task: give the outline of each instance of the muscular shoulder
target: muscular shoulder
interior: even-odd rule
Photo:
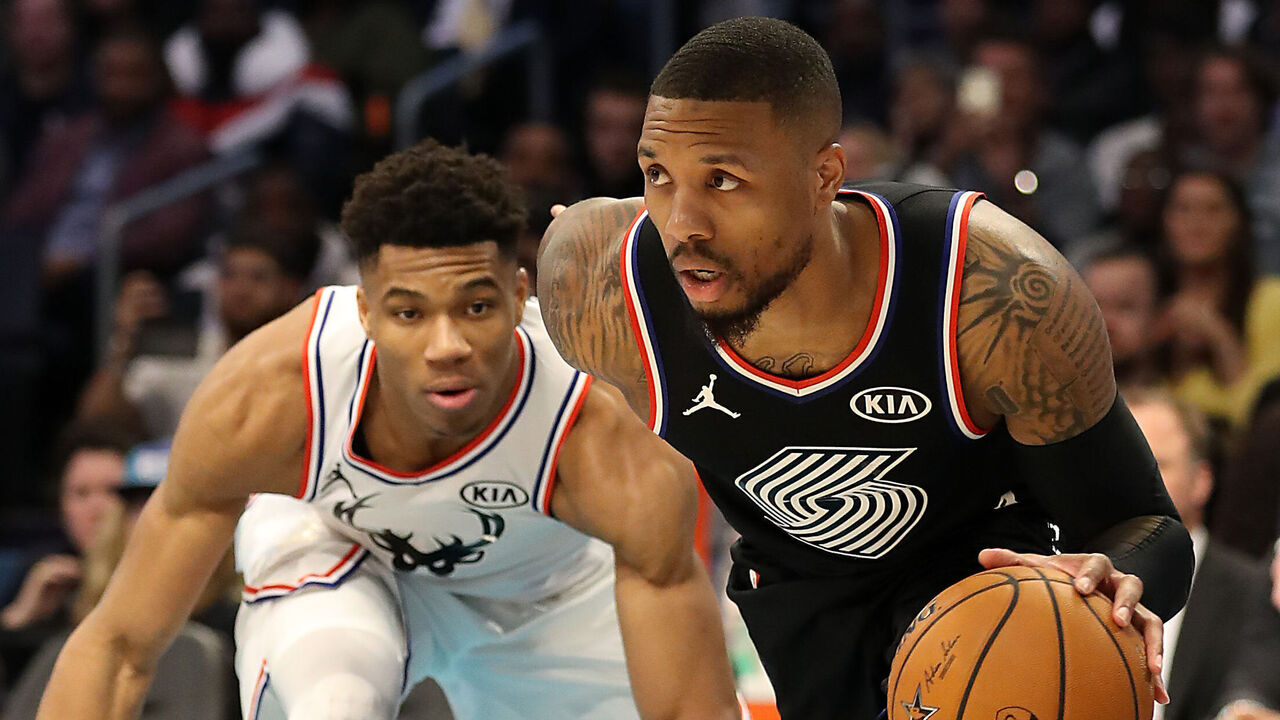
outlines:
[[[971,213],[965,253],[957,331],[957,349],[966,404],[981,424],[990,424],[1003,415],[1014,438],[1026,444],[1046,444],[1075,436],[1101,419],[1115,398],[1115,386],[1110,351],[1102,315],[1083,281],[1066,260],[1035,231],[987,201],[977,203]]]
[[[552,505],[556,516],[576,529],[610,543],[629,564],[655,576],[663,576],[668,562],[684,557],[672,548],[686,548],[691,542],[691,532],[697,512],[696,479],[692,464],[653,433],[632,413],[616,389],[597,382],[590,390],[562,451]]]
[[[255,331],[229,350],[204,379],[186,407],[175,436],[169,474],[180,486],[172,489],[189,493],[191,502],[237,501],[255,492],[295,493],[308,431],[305,390],[301,358],[303,344],[309,329],[315,301],[309,299],[280,318]]]
[[[542,239],[538,263],[538,294],[546,327],[558,350],[569,363],[622,389],[635,407],[633,395],[644,396],[643,368],[630,328],[621,276],[620,253],[626,231],[643,206],[641,199],[618,200],[594,197],[565,209],[551,224]]]

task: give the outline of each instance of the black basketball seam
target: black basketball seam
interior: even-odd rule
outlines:
[[[977,676],[986,657],[1000,632],[1015,608],[1020,595],[1020,580],[1005,573],[997,573],[1003,575],[1010,580],[1013,590],[1013,594],[1008,607],[1003,616],[989,635],[985,644],[975,663],[958,707],[956,715],[957,720],[963,720],[965,709]]]
[[[1065,685],[1066,679],[1065,656],[1065,641],[1061,615],[1050,579],[1039,569],[1034,569],[1044,583],[1049,596],[1057,630],[1059,661],[1059,680],[1058,709],[1057,716],[1058,720],[1064,720],[1065,706]]]
[[[1006,579],[974,591],[956,601],[935,616],[931,616],[932,620],[927,625],[920,629],[918,636],[907,651],[904,661],[899,667],[898,676],[894,678],[888,697],[893,698],[896,694],[902,670],[906,664],[905,660],[910,657],[919,643],[935,623],[939,621],[949,613],[964,602],[978,595],[993,589],[1010,585],[1009,576],[1003,573],[998,573]]]
[[[1133,717],[1136,720],[1140,717],[1137,702],[1136,684],[1123,650],[1107,625],[1088,602],[1086,597],[1085,605],[1106,632],[1108,639],[1110,639],[1120,657],[1122,666],[1124,667],[1131,689],[1131,697],[1133,705]]]

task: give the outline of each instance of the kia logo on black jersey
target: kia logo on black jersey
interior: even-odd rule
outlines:
[[[523,488],[511,483],[500,481],[475,481],[463,486],[460,491],[461,498],[467,503],[474,506],[489,509],[498,509],[518,507],[529,503],[529,496]]]
[[[927,414],[931,408],[931,403],[927,396],[915,390],[900,387],[882,386],[863,390],[851,397],[850,406],[854,414],[871,421],[885,423],[903,423],[913,421]]]

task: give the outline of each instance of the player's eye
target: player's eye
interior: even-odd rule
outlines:
[[[409,308],[404,308],[393,311],[392,315],[397,319],[406,322],[411,322],[421,317],[421,313],[415,309]]]
[[[493,304],[487,301],[476,301],[471,303],[470,303],[467,309],[469,315],[476,316],[482,316],[492,309]]]
[[[725,174],[717,174],[711,177],[710,185],[714,188],[721,191],[730,191],[735,189],[740,185],[741,181],[733,176]]]
[[[656,186],[660,186],[670,183],[670,178],[665,171],[659,165],[651,165],[645,171],[646,178],[650,185]]]

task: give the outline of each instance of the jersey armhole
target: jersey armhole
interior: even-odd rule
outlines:
[[[588,374],[578,371],[559,409],[551,436],[544,452],[533,494],[533,502],[535,509],[549,517],[554,517],[551,505],[554,488],[557,478],[558,458],[567,437],[578,417],[587,397],[594,378]]]
[[[966,407],[961,384],[957,345],[957,328],[962,279],[970,213],[976,201],[985,197],[982,193],[971,191],[960,191],[953,196],[948,212],[946,227],[946,245],[948,253],[944,260],[942,323],[942,365],[941,372],[950,411],[948,415],[955,429],[971,440],[981,439],[989,432],[991,428],[982,428],[973,421]]]
[[[307,431],[304,453],[305,460],[301,472],[298,490],[294,497],[303,500],[310,500],[315,490],[315,480],[321,455],[323,451],[323,390],[320,378],[319,357],[319,342],[324,323],[321,314],[321,306],[326,304],[326,288],[320,288],[314,295],[315,302],[301,351],[304,391],[306,405]],[[327,299],[333,300],[331,293]]]
[[[641,293],[636,265],[640,232],[648,212],[643,206],[628,229],[623,241],[620,254],[621,274],[628,317],[636,347],[641,356],[647,388],[649,409],[646,422],[651,431],[661,434],[664,423],[664,409],[662,403],[662,393],[659,386],[661,375],[658,364],[648,316]]]

